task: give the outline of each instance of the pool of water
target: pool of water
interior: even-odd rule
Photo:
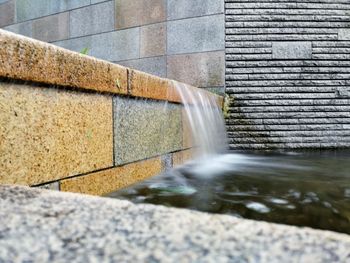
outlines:
[[[109,197],[124,199],[137,203],[149,203],[181,208],[185,208],[213,213],[233,215],[239,217],[300,226],[306,226],[346,233],[350,234],[350,151],[322,151],[320,152],[268,152],[248,153],[232,152],[192,162],[184,166],[169,171],[133,186],[110,194]]]

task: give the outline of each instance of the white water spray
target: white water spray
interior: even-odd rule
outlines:
[[[222,112],[214,96],[211,96],[206,92],[199,89],[194,89],[184,84],[180,83],[174,82],[177,91],[181,98],[186,114],[187,119],[191,129],[192,136],[197,151],[196,152],[197,158],[204,158],[221,153],[227,149],[227,139],[224,120],[222,114]]]

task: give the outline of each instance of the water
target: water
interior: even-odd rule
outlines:
[[[228,148],[227,143],[225,125],[222,115],[221,109],[218,106],[213,96],[207,96],[208,93],[198,89],[193,89],[181,83],[174,82],[177,91],[181,98],[185,110],[188,123],[189,123],[192,134],[192,138],[194,138],[194,144],[196,147],[196,158],[203,158],[220,153]]]
[[[231,153],[212,156],[206,161],[194,161],[182,167],[177,168],[126,189],[111,194],[108,196],[130,200],[136,203],[149,203],[196,210],[213,213],[225,214],[252,219],[292,225],[303,226],[336,231],[350,234],[350,151],[336,152],[305,152],[283,153]]]

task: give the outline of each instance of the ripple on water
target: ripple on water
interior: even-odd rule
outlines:
[[[261,203],[255,202],[250,202],[246,204],[246,206],[247,208],[255,211],[261,213],[269,213],[271,211],[268,207]]]

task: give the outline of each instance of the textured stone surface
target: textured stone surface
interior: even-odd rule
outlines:
[[[125,94],[127,93],[127,72],[126,68],[106,62],[58,48],[52,45],[15,35],[6,31],[0,30],[0,61],[3,61],[0,70],[0,76],[11,78],[64,86],[78,87],[84,89],[102,91]],[[119,81],[119,86],[115,85],[117,80]]]
[[[224,1],[220,0],[168,0],[167,4],[168,10],[167,16],[169,20],[179,19],[191,17],[195,17],[208,15],[222,13],[224,12]]]
[[[32,86],[1,83],[0,90],[0,106],[1,110],[0,121],[0,154],[0,183],[7,183],[33,185],[55,180],[69,176],[113,166],[113,147],[112,98],[95,94],[83,94],[50,88],[32,87]]]
[[[262,262],[325,262],[349,262],[350,236],[331,232],[242,219],[225,215],[218,215],[152,205],[135,205],[128,201],[43,190],[5,186],[0,186],[0,234],[0,261],[21,261],[108,262]]]
[[[166,52],[166,24],[164,23],[157,23],[159,24],[154,24],[141,27],[140,38],[141,36],[140,45],[140,55],[141,57],[145,57],[160,56],[165,54]]]
[[[30,37],[32,37],[32,21],[27,21],[29,22],[26,22],[15,24],[5,27],[4,28],[4,29],[14,33],[19,34]]]
[[[52,44],[68,49],[72,51],[79,52],[86,48],[88,49],[87,55],[91,56],[92,44],[92,36],[85,36],[87,37],[82,37],[71,39],[54,42]]]
[[[90,0],[71,0],[67,1],[67,0],[62,1],[52,0],[16,0],[16,9],[17,21],[20,22],[32,19],[49,15],[84,6],[90,4]]]
[[[291,1],[235,0],[225,0],[226,6],[226,92],[234,99],[230,106],[227,123],[231,148],[259,149],[280,148],[312,148],[316,149],[325,148],[350,147],[349,131],[343,128],[350,124],[349,111],[350,105],[346,95],[350,78],[350,57],[348,53],[350,46],[348,35],[348,15],[350,8],[343,0],[309,1]]]
[[[272,55],[274,59],[310,59],[312,56],[312,43],[310,42],[276,42],[272,43]]]
[[[348,28],[341,28],[343,29],[339,29],[338,36],[338,40],[342,40],[345,41],[350,40],[350,29]]]
[[[182,148],[181,109],[180,105],[168,104],[164,104],[163,102],[139,100],[133,100],[119,97],[114,99],[114,121],[115,151],[115,164],[118,165],[148,158],[174,151]]]
[[[142,97],[161,100],[167,100],[175,102],[182,101],[178,95],[175,91],[172,82],[169,80],[161,78],[151,75],[135,70],[131,70],[129,73],[130,95],[138,97]]]
[[[115,0],[116,19],[116,29],[145,25],[153,23],[161,22],[166,20],[166,0],[127,0],[129,1],[121,0]]]
[[[95,35],[92,36],[92,42],[91,55],[95,57],[110,61],[128,60],[133,59],[139,58],[139,40],[140,28],[132,28],[130,29],[116,31],[108,33]]]
[[[49,42],[57,41],[59,40],[68,38],[69,34],[69,12],[64,12],[66,13],[62,13],[55,15],[49,16],[42,18],[34,20],[32,25],[33,31],[32,37],[42,41]]]
[[[224,15],[214,15],[212,16],[194,18],[172,21],[168,21],[167,32],[167,41],[168,45],[167,48],[168,54],[176,54],[183,53],[200,52],[217,50],[224,49]]]
[[[95,34],[103,32],[112,31],[114,28],[114,1],[109,1],[103,3],[82,8],[74,10],[70,12],[70,37],[76,37]]]
[[[225,81],[224,77],[225,73],[225,51],[219,51],[217,52],[212,52],[192,54],[182,55],[174,55],[168,57],[168,65],[167,63],[168,76],[170,79],[174,79],[195,86],[199,87],[214,86],[223,86]]]
[[[15,21],[15,4],[14,0],[12,0],[2,3],[0,3],[0,27],[3,27],[14,23]]]
[[[161,157],[151,159],[137,162],[114,168],[105,170],[98,172],[61,181],[60,187],[61,191],[75,192],[96,195],[102,195],[107,194],[122,188],[126,187],[150,177],[159,174],[162,170],[162,166]]]
[[[128,67],[151,74],[161,77],[166,77],[167,63],[166,58],[165,56],[162,56],[158,57],[154,57],[146,58],[131,60],[123,61],[119,61],[118,64]]]

